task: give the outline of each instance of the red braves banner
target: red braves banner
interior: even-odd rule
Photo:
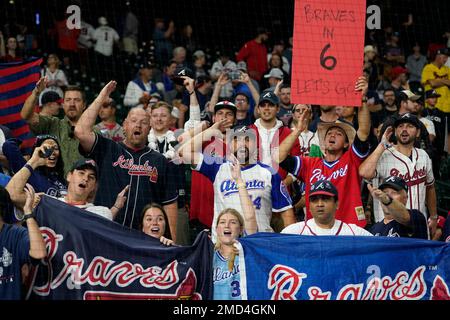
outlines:
[[[361,93],[355,93],[354,88],[357,78],[362,75],[366,0],[295,0],[294,26],[292,82],[291,100],[296,103],[327,105],[361,106]]]
[[[138,231],[130,229],[84,210],[73,207],[45,195],[36,209],[37,219],[47,247],[48,255],[45,261],[37,267],[29,294],[29,299],[56,299],[60,300],[75,299],[93,300],[168,299],[172,300],[181,299],[197,300],[210,298],[212,291],[212,244],[205,232],[200,234],[191,247],[168,247],[163,245],[156,239]]]

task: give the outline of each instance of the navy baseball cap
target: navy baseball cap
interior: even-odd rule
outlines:
[[[72,167],[71,172],[75,170],[92,169],[94,172],[97,179],[98,177],[98,167],[96,163],[93,159],[85,158],[83,159],[81,159],[75,162]]]
[[[420,125],[419,121],[420,121],[414,114],[408,113],[404,113],[406,114],[399,115],[397,119],[395,121],[394,126],[395,128],[399,126],[402,123],[409,123],[413,124],[416,128],[420,129]]]
[[[435,98],[438,98],[442,96],[434,90],[433,89],[431,90],[427,90],[425,93],[425,99],[437,97]]]
[[[441,48],[436,51],[436,55],[442,54],[443,55],[447,55],[447,56],[449,55],[449,51],[448,48],[444,48],[446,47],[442,48]]]
[[[62,103],[63,101],[63,100],[59,95],[59,94],[54,91],[49,90],[49,91],[46,92],[42,94],[41,99],[40,105],[42,106],[48,103],[56,102],[58,103]]]
[[[406,190],[404,191],[408,192],[408,187],[406,183],[402,178],[394,176],[390,176],[390,177],[385,178],[382,183],[379,187],[380,190],[382,190],[386,188],[391,188],[397,191]]]
[[[270,91],[266,91],[268,92],[263,93],[260,98],[258,105],[260,105],[265,101],[267,101],[275,105],[277,105],[279,104],[279,100],[278,96],[275,95],[274,92]]]
[[[330,181],[326,180],[320,180],[315,183],[312,186],[310,190],[309,197],[310,199],[312,196],[319,195],[324,195],[338,198],[338,192],[336,188]]]
[[[237,108],[235,104],[227,100],[225,100],[217,103],[214,107],[214,113],[215,113],[222,109],[228,109],[232,111],[236,116],[237,111]]]

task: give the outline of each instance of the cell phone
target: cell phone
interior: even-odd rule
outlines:
[[[52,154],[55,148],[53,147],[49,147],[51,148],[44,148],[45,150],[44,152],[40,151],[39,152],[40,157],[45,158],[49,158]]]
[[[172,79],[175,84],[183,86],[184,85],[184,81],[185,79],[181,77],[178,76],[174,76]]]

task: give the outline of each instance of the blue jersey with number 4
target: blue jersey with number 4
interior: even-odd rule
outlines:
[[[223,257],[217,249],[214,254],[213,265],[213,280],[214,294],[213,296],[214,300],[241,300],[240,282],[239,263],[239,258],[237,255],[235,258],[234,265],[232,271],[229,271],[228,266],[228,260]]]

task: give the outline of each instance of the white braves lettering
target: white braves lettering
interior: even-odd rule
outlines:
[[[85,260],[78,257],[73,251],[69,251],[64,254],[63,261],[63,266],[58,275],[54,276],[53,267],[51,262],[56,254],[58,247],[58,243],[63,240],[63,236],[55,233],[52,229],[44,227],[40,229],[45,241],[48,253],[48,260],[45,265],[48,269],[48,282],[41,286],[35,286],[33,289],[36,295],[45,296],[49,295],[50,291],[59,287],[63,282],[67,280],[67,288],[72,289],[80,285],[88,283],[92,286],[98,286],[107,287],[112,281],[119,287],[126,287],[138,279],[141,286],[148,288],[153,287],[160,289],[166,289],[170,288],[179,282],[179,276],[177,272],[178,261],[176,260],[167,265],[165,269],[155,266],[146,268],[139,264],[126,261],[118,262],[99,256],[94,257],[85,268]]]
[[[347,164],[343,167],[338,169],[331,173],[332,174],[328,177],[324,176],[322,173],[322,169],[318,168],[313,170],[311,175],[310,182],[312,184],[317,181],[322,180],[335,180],[339,178],[339,177],[343,177],[347,175],[348,169],[348,164]]]

